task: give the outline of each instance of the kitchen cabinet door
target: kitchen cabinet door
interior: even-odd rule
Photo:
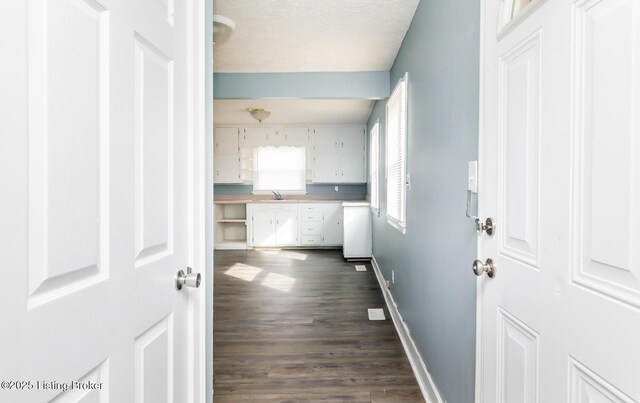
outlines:
[[[252,214],[252,227],[253,246],[272,246],[276,245],[276,214],[272,211],[264,211],[254,210]]]
[[[343,245],[343,215],[341,203],[327,203],[323,205],[324,227],[323,226],[324,245],[332,246]]]
[[[327,126],[325,127],[318,127],[314,129],[314,150],[313,183],[336,183],[340,182],[338,174],[340,169],[340,159],[338,147],[338,141],[340,136],[340,132],[336,126]]]
[[[344,126],[340,132],[340,139],[338,144],[340,153],[340,170],[339,175],[340,182],[347,183],[362,183],[366,182],[366,160],[365,132],[363,126]]]
[[[214,139],[214,170],[214,183],[240,183],[240,167],[238,147],[238,137],[239,129],[236,127],[215,128]]]
[[[244,128],[239,138],[239,144],[240,148],[253,148],[267,145],[269,136],[275,132],[273,128],[269,127],[248,126]]]
[[[276,214],[275,243],[278,246],[294,246],[298,244],[298,217],[297,212],[291,211],[278,211]]]
[[[237,155],[214,155],[214,166],[215,170],[214,175],[214,183],[240,183],[240,162]]]
[[[215,129],[215,133],[214,138],[215,146],[214,153],[217,155],[235,155],[237,158],[239,145],[238,140],[239,132],[239,128],[235,127],[221,127]]]
[[[313,178],[313,146],[311,129],[305,126],[298,127],[286,127],[283,129],[284,137],[284,146],[305,147],[305,160],[306,172],[305,179],[310,182]]]

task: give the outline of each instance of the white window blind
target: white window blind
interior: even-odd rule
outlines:
[[[258,193],[276,191],[286,193],[305,193],[305,175],[306,171],[305,162],[305,147],[276,147],[267,146],[254,148],[254,171],[253,192]]]
[[[395,88],[386,105],[386,156],[387,190],[387,222],[404,233],[406,228],[406,169],[407,139],[407,74],[404,75]]]
[[[379,199],[379,165],[380,161],[379,154],[379,145],[380,141],[379,134],[379,121],[376,121],[370,132],[370,156],[369,160],[370,166],[370,181],[371,203],[371,208],[379,215],[380,202]]]

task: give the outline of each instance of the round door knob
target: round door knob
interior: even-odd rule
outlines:
[[[185,274],[183,270],[179,270],[176,276],[175,281],[175,285],[177,290],[182,290],[183,286],[195,288],[199,288],[201,281],[201,273],[192,273],[191,268],[187,268],[187,273]]]
[[[473,271],[476,276],[480,276],[486,272],[489,278],[494,278],[496,274],[496,269],[494,261],[489,257],[484,264],[481,260],[475,260],[472,266]]]

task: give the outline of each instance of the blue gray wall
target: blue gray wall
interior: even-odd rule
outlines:
[[[353,198],[357,196],[364,200],[366,193],[366,185],[362,184],[352,185],[338,185],[338,192],[335,191],[334,186],[336,185],[321,185],[307,184],[306,189],[307,195],[326,196],[334,196],[338,198],[341,196],[349,196],[349,198]],[[231,184],[227,185],[219,184],[214,186],[214,191],[215,195],[251,195],[253,189],[252,185],[243,185]]]
[[[373,252],[385,278],[391,280],[391,271],[395,269],[395,284],[390,287],[392,293],[443,399],[450,403],[472,402],[474,397],[476,279],[470,268],[476,256],[476,237],[474,223],[465,216],[468,161],[477,159],[478,134],[479,62],[479,0],[422,0],[391,71],[391,89],[405,73],[409,73],[408,171],[411,175],[412,189],[407,192],[407,230],[404,236],[386,222],[386,184],[383,173],[381,180],[381,216],[374,219],[373,238]],[[384,150],[384,101],[377,101],[368,123],[369,129],[379,118],[381,125],[381,150]],[[380,172],[384,173],[384,151],[382,151]]]

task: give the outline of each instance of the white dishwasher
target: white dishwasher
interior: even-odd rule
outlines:
[[[345,259],[352,260],[367,260],[371,259],[372,253],[372,218],[369,202],[343,202],[343,229],[344,233],[343,246],[343,252]]]

